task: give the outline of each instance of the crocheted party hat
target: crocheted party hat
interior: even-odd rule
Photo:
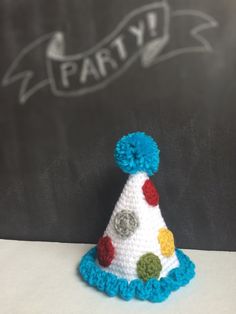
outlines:
[[[156,302],[160,302],[166,299],[170,293],[187,284],[195,274],[194,265],[188,257],[180,250],[175,248],[173,233],[167,227],[160,210],[159,203],[159,194],[149,177],[157,172],[159,164],[159,148],[151,137],[142,132],[136,132],[123,137],[118,141],[115,150],[115,159],[117,164],[129,177],[115,206],[105,232],[98,242],[97,246],[89,251],[82,259],[79,265],[78,270],[85,281],[110,296],[119,296],[126,300],[134,298]]]

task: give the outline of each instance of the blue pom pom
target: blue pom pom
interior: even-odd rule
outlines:
[[[115,159],[117,164],[125,173],[134,174],[138,172],[146,172],[150,176],[157,172],[159,164],[159,150],[157,144],[152,137],[147,135],[143,132],[134,132],[136,133],[131,133],[126,136],[124,136],[117,142],[115,150]]]

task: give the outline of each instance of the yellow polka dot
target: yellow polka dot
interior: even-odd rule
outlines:
[[[175,250],[174,237],[172,232],[166,228],[161,228],[160,230],[159,228],[158,238],[158,242],[159,240],[162,255],[168,257],[172,256]]]

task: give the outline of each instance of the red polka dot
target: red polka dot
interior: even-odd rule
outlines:
[[[98,242],[97,248],[97,252],[99,264],[105,267],[108,267],[111,263],[114,257],[114,246],[113,246],[111,238],[107,236],[103,237],[101,237]]]
[[[142,188],[143,192],[144,195],[146,200],[149,205],[156,206],[159,202],[159,195],[154,185],[150,179],[146,180]]]

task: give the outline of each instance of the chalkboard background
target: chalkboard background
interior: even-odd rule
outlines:
[[[212,47],[212,52],[187,53],[181,54],[146,69],[137,60],[119,77],[103,89],[77,97],[63,97],[54,95],[48,85],[37,91],[22,104],[18,99],[22,79],[0,86],[0,238],[75,242],[96,242],[102,234],[127,178],[115,165],[113,158],[114,145],[121,136],[129,132],[141,130],[151,135],[158,141],[161,152],[160,170],[152,179],[159,190],[162,213],[169,227],[174,232],[177,246],[188,248],[220,250],[236,250],[236,190],[236,121],[236,35],[236,4],[234,0],[222,1],[205,0],[195,1],[169,1],[171,11],[180,10],[200,11],[210,16],[217,22],[218,26],[204,30],[202,34]],[[92,47],[114,30],[121,20],[134,9],[155,1],[142,0],[138,1],[100,0],[81,1],[75,0],[30,0],[1,0],[0,5],[0,78],[3,79],[12,63],[23,49],[38,38],[51,32],[60,31],[64,33],[67,54],[80,53]],[[22,72],[27,68],[36,69],[40,79],[45,73],[45,60],[46,43],[42,43],[35,52],[24,57],[18,69]],[[187,27],[184,18],[172,32],[172,42],[176,44],[185,40],[184,35]]]

